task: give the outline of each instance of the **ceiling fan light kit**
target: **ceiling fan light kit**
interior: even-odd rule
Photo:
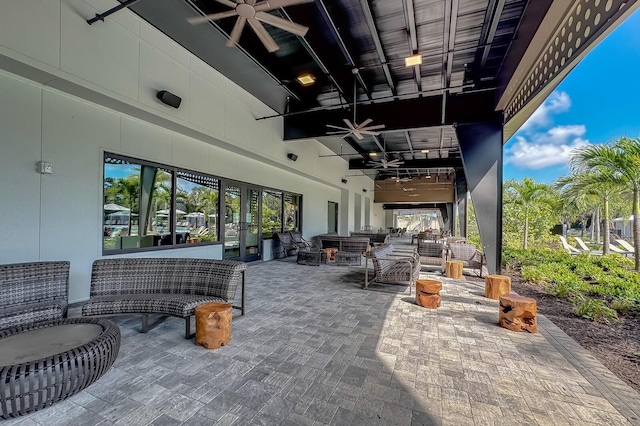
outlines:
[[[263,25],[263,22],[275,27],[299,36],[304,38],[309,28],[268,13],[267,12],[275,9],[315,1],[313,0],[273,0],[256,2],[255,0],[241,0],[237,3],[230,0],[215,0],[218,2],[232,9],[224,12],[189,18],[187,21],[192,24],[197,24],[237,16],[236,22],[229,36],[229,39],[226,44],[229,48],[235,46],[238,42],[245,26],[247,22],[268,51],[273,52],[279,49],[278,45],[273,39]]]

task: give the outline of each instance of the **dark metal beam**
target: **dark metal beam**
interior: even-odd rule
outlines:
[[[375,47],[387,82],[393,95],[397,95],[395,84],[392,78],[388,63],[382,46],[368,0],[360,0],[360,3]]]
[[[494,39],[495,35],[505,3],[505,0],[497,0],[493,13],[490,19],[486,39],[481,40],[481,44],[484,44],[483,52],[481,57],[480,66],[480,70],[482,70],[486,63],[490,49]]]
[[[324,19],[332,33],[349,65],[354,68],[358,68],[358,67],[350,53],[339,31],[330,15],[326,6],[322,0],[315,0],[316,3]],[[357,72],[356,77],[365,93],[370,100],[372,98],[371,92],[361,75]]]
[[[415,19],[415,14],[413,0],[404,0],[403,4],[405,15],[405,20],[408,31],[408,40],[411,55],[418,53],[419,46],[417,40],[417,33]],[[417,89],[418,92],[422,91],[421,74],[420,65],[414,65],[414,76]]]
[[[414,159],[415,159],[415,154],[411,139],[409,132],[410,131],[405,131],[404,133],[407,143],[409,147],[409,151]]]
[[[462,167],[462,161],[460,158],[450,157],[451,158],[437,159],[404,160],[406,161],[398,167],[394,167],[393,169],[381,169],[368,161],[361,159],[353,159],[349,160],[349,169],[371,170],[390,171],[397,171],[413,169],[450,168],[457,168]]]
[[[463,93],[449,95],[445,123],[442,123],[442,96],[435,96],[361,105],[358,109],[360,116],[371,118],[374,122],[385,123],[385,131],[406,130],[465,123],[475,123],[496,119],[494,96],[492,90],[483,92]],[[345,116],[342,110],[315,110],[310,112],[303,112],[285,115],[284,122],[284,139],[289,140],[327,136],[326,123],[339,123]]]

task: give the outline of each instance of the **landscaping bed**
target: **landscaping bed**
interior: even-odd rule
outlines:
[[[550,250],[505,250],[504,261],[506,269],[504,273],[512,277],[512,288],[515,293],[537,299],[538,312],[544,315],[590,352],[611,371],[636,390],[640,392],[640,275],[633,271],[633,262],[617,255],[603,257],[589,256],[570,256]]]

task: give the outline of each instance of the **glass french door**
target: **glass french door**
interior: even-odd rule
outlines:
[[[224,258],[251,261],[261,259],[261,242],[260,216],[261,208],[260,203],[261,199],[259,190],[245,185],[228,184],[224,188],[225,200],[224,243]]]

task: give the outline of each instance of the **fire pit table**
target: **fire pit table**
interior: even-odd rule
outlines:
[[[7,419],[30,413],[49,406],[77,393],[99,379],[112,365],[118,355],[120,344],[120,331],[117,325],[106,319],[72,318],[42,322],[0,330],[0,418]]]

